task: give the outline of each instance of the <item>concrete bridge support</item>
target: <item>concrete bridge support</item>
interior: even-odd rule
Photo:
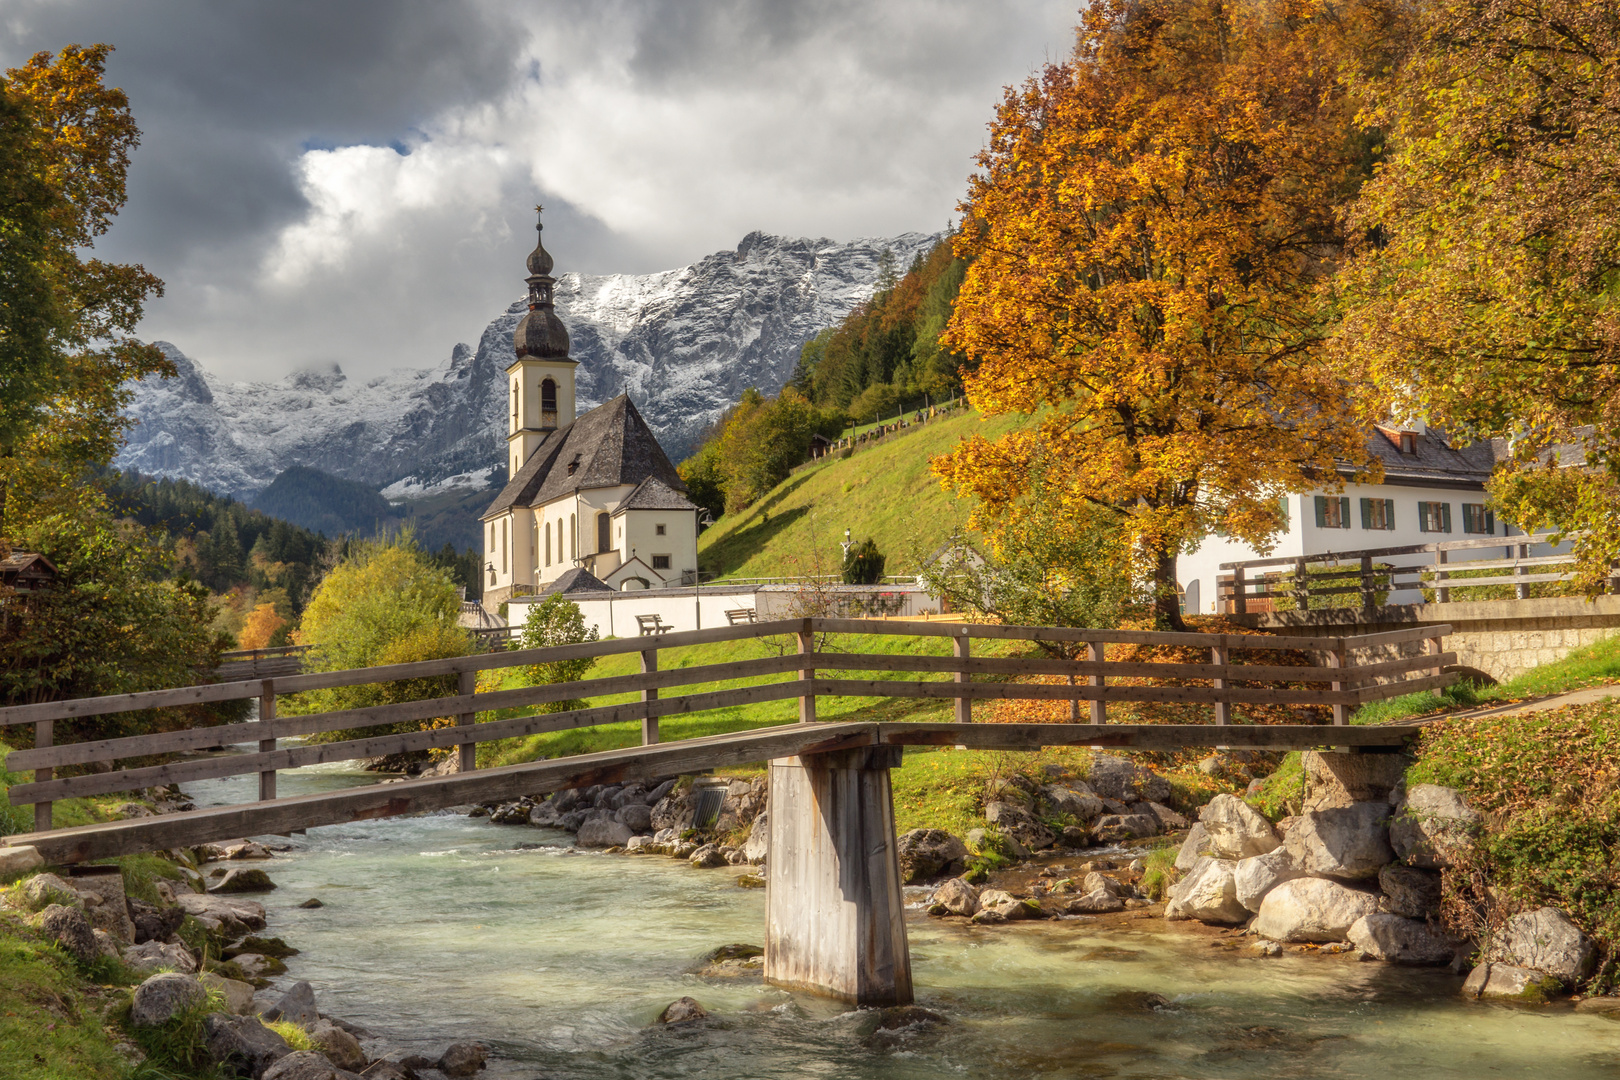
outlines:
[[[900,746],[874,746],[774,760],[770,763],[769,839],[765,979],[770,983],[827,995],[857,1005],[882,1006],[911,1003],[913,996],[889,771],[900,764]]]

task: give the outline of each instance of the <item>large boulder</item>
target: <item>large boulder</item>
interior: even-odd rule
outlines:
[[[1199,819],[1205,830],[1208,850],[1217,857],[1236,860],[1264,854],[1277,848],[1281,842],[1271,824],[1263,815],[1236,796],[1222,793],[1211,800],[1201,811]]]
[[[264,907],[257,902],[236,897],[211,894],[185,893],[176,896],[176,903],[188,914],[221,931],[229,938],[239,937],[252,931],[263,929],[266,924]]]
[[[1286,848],[1277,848],[1270,852],[1237,861],[1233,870],[1237,901],[1249,912],[1258,912],[1265,896],[1279,884],[1308,875],[1294,864]]]
[[[971,917],[979,910],[979,892],[973,885],[960,878],[951,878],[939,885],[935,890],[931,900],[930,911],[938,909],[937,913]]]
[[[1131,840],[1146,838],[1160,834],[1161,829],[1158,819],[1149,813],[1131,813],[1121,815],[1111,814],[1100,817],[1093,830],[1094,839],[1102,843],[1120,843]]]
[[[1453,941],[1430,928],[1425,921],[1379,912],[1361,917],[1348,929],[1348,939],[1365,956],[1384,961],[1417,965],[1438,965],[1450,962],[1457,947]]]
[[[254,987],[249,983],[224,977],[211,971],[198,977],[209,992],[217,991],[224,997],[228,1011],[235,1015],[250,1015],[253,1011]]]
[[[1243,923],[1251,914],[1238,900],[1233,873],[1234,863],[1228,860],[1205,857],[1171,891],[1171,898],[1165,909],[1166,918],[1173,920],[1194,919],[1204,923],[1227,924]]]
[[[1145,801],[1137,805],[1138,812],[1150,813],[1157,821],[1163,832],[1176,831],[1189,828],[1191,823],[1185,816],[1167,806],[1157,802]]]
[[[93,928],[82,909],[52,903],[44,909],[40,921],[41,929],[46,936],[57,943],[62,949],[82,964],[89,964],[97,960],[101,953]]]
[[[183,909],[176,907],[161,908],[138,900],[129,900],[128,906],[132,921],[134,945],[152,941],[166,942],[178,930],[186,915]]]
[[[129,946],[122,951],[122,959],[135,972],[145,974],[163,970],[169,970],[185,974],[194,974],[197,970],[196,960],[186,946],[178,943],[172,944],[154,941],[149,941],[142,944]]]
[[[1082,824],[1090,823],[1103,814],[1103,803],[1088,785],[1076,782],[1064,784],[1049,784],[1041,787],[1041,795],[1054,816],[1067,816]]]
[[[1100,753],[1093,755],[1086,781],[1099,797],[1129,803],[1139,801],[1165,802],[1171,795],[1169,781],[1125,758]]]
[[[1486,962],[1478,965],[1471,971],[1462,988],[1463,995],[1472,998],[1488,998],[1514,1000],[1526,1003],[1544,1003],[1559,997],[1565,990],[1558,977],[1537,969],[1497,962]]]
[[[1274,940],[1294,942],[1334,942],[1346,940],[1350,928],[1363,916],[1376,913],[1378,901],[1375,894],[1354,889],[1335,881],[1319,878],[1301,878],[1283,883],[1267,892],[1252,928],[1257,935]]]
[[[266,872],[261,869],[250,867],[239,867],[228,870],[218,882],[211,887],[209,891],[216,894],[234,894],[266,892],[276,889],[275,885]]]
[[[277,1001],[272,1007],[264,1012],[264,1018],[268,1021],[283,1020],[306,1027],[315,1023],[319,1018],[312,986],[309,982],[301,980],[292,985]]]
[[[1584,980],[1591,974],[1596,958],[1596,951],[1592,942],[1561,910],[1551,907],[1544,907],[1513,916],[1493,939],[1484,959],[1542,971],[1572,986]]]
[[[995,826],[1002,835],[1015,841],[1024,848],[1030,850],[1040,850],[1051,846],[1055,839],[1054,834],[1035,819],[1030,812],[1011,802],[997,800],[989,803],[985,809],[985,820]]]
[[[262,1075],[261,1080],[343,1080],[334,1064],[321,1053],[311,1050],[290,1053],[276,1061]]]
[[[915,884],[930,881],[943,875],[960,873],[965,867],[969,851],[961,840],[945,830],[937,829],[914,829],[900,836],[897,841],[898,857],[903,884]]]
[[[137,1027],[161,1027],[188,1009],[202,1005],[206,1000],[206,992],[201,982],[192,975],[173,973],[152,975],[137,986],[132,996],[130,1020]]]
[[[1419,784],[1409,789],[1396,811],[1390,827],[1390,841],[1396,855],[1410,865],[1431,869],[1442,869],[1453,864],[1453,857],[1470,843],[1479,826],[1480,815],[1470,807],[1462,794],[1451,788],[1429,784]]]
[[[693,1022],[706,1018],[710,1014],[694,998],[682,997],[671,1003],[660,1013],[655,1022],[662,1024],[677,1024]]]
[[[436,1067],[440,1072],[449,1077],[456,1078],[468,1077],[485,1068],[488,1055],[487,1047],[477,1043],[461,1042],[451,1044],[439,1058]]]
[[[355,1036],[328,1020],[322,1019],[309,1028],[308,1032],[312,1045],[322,1053],[338,1068],[352,1072],[359,1072],[367,1066],[367,1058]]]
[[[131,919],[122,872],[118,867],[78,867],[68,880],[70,885],[84,902],[85,913],[93,928],[104,930],[125,945],[135,941],[135,928]]]
[[[1346,880],[1358,880],[1376,877],[1380,869],[1395,858],[1389,842],[1388,823],[1390,808],[1386,802],[1359,802],[1348,806],[1305,813],[1297,819],[1287,833],[1285,847],[1294,865],[1308,874]]]
[[[766,861],[769,851],[769,810],[761,812],[755,819],[750,828],[749,836],[742,848],[743,855],[750,864],[758,865]]]
[[[593,818],[580,824],[576,837],[576,844],[581,847],[606,847],[623,846],[636,833],[626,824],[607,818]]]
[[[0,847],[0,877],[12,877],[26,873],[45,864],[43,858],[34,847],[26,845],[12,846],[7,845]],[[4,841],[0,839],[0,845],[4,845]]]
[[[1380,905],[1382,910],[1410,918],[1425,918],[1439,909],[1442,892],[1441,876],[1439,872],[1392,863],[1380,869],[1378,879],[1384,897]]]
[[[1197,863],[1199,859],[1209,854],[1210,842],[1208,832],[1201,820],[1193,824],[1178,853],[1174,866],[1177,871],[1184,873],[1191,870]]]
[[[1308,812],[1346,807],[1359,802],[1390,802],[1392,793],[1398,789],[1410,760],[1404,754],[1360,753],[1345,753],[1306,751],[1300,756],[1305,779],[1304,810]]]
[[[632,830],[633,834],[645,834],[651,831],[651,809],[644,802],[637,801],[626,803],[615,811],[615,820]]]
[[[46,872],[31,877],[23,884],[22,895],[25,906],[31,911],[38,912],[53,904],[58,905],[83,908],[84,903],[77,891],[59,876]]]
[[[1096,889],[1069,901],[1065,907],[1066,914],[1101,914],[1112,913],[1124,910],[1126,906],[1125,899],[1116,893],[1103,889]]]
[[[261,1077],[270,1066],[291,1053],[291,1048],[280,1035],[268,1028],[255,1017],[214,1013],[204,1019],[205,1048],[208,1055],[227,1075]]]

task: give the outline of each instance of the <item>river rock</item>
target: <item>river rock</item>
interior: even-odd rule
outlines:
[[[659,853],[659,849],[652,836],[648,835],[632,836],[625,844],[625,853],[636,854],[652,854]]]
[[[760,812],[751,825],[749,836],[742,849],[743,854],[749,864],[760,865],[767,860],[769,849],[769,810]]]
[[[267,985],[271,978],[286,973],[288,969],[285,963],[279,958],[253,953],[241,953],[234,957],[233,961],[242,975],[257,985]]]
[[[1479,825],[1480,817],[1457,790],[1439,785],[1419,784],[1409,789],[1397,809],[1390,827],[1390,842],[1396,854],[1409,865],[1432,869],[1442,869],[1452,864],[1453,855],[1470,843]]]
[[[1132,813],[1121,815],[1105,815],[1098,819],[1093,831],[1095,839],[1104,843],[1116,843],[1158,835],[1161,830],[1157,818],[1148,813]]]
[[[198,978],[188,974],[166,973],[151,976],[137,986],[132,996],[130,1019],[134,1025],[144,1027],[162,1026],[187,1009],[201,1005],[206,999],[206,992]]]
[[[1294,864],[1286,848],[1277,848],[1270,852],[1237,861],[1233,870],[1236,898],[1249,912],[1258,912],[1266,894],[1283,882],[1307,875]]]
[[[1054,834],[1036,820],[1030,812],[1013,803],[1002,800],[989,802],[985,810],[985,820],[996,828],[1005,840],[1015,841],[1019,847],[1029,850],[1040,850],[1051,846],[1055,839]],[[1014,848],[1014,857],[1021,857]]]
[[[711,843],[702,845],[693,851],[688,859],[692,866],[702,869],[716,868],[722,866],[729,865],[726,856],[718,844]]]
[[[413,1070],[409,1070],[400,1062],[384,1059],[374,1062],[360,1074],[362,1080],[419,1080],[417,1073]]]
[[[1592,942],[1560,909],[1543,907],[1511,917],[1501,932],[1495,935],[1484,957],[1493,962],[1501,962],[1542,971],[1572,986],[1584,980],[1590,975],[1596,959],[1596,951]]]
[[[1169,798],[1171,790],[1167,780],[1125,758],[1099,753],[1093,754],[1086,781],[1099,797],[1129,803],[1143,800],[1161,802]]]
[[[1392,792],[1398,789],[1411,759],[1403,754],[1317,752],[1305,750],[1300,757],[1306,783],[1303,807],[1305,812],[1347,807],[1355,803],[1375,801],[1390,804]]]
[[[575,842],[580,847],[593,847],[602,848],[624,845],[635,833],[629,826],[608,818],[593,818],[582,823],[578,828]]]
[[[937,829],[914,829],[900,836],[897,841],[898,859],[903,883],[909,885],[934,880],[942,875],[959,873],[965,868],[968,850],[961,840],[945,830]]]
[[[307,1029],[312,1043],[336,1067],[356,1073],[367,1066],[367,1058],[358,1041],[353,1035],[326,1019],[322,1019]]]
[[[44,909],[40,921],[41,929],[46,936],[57,943],[62,949],[82,964],[92,964],[101,954],[93,929],[82,909],[52,903]]]
[[[439,1059],[436,1068],[448,1077],[457,1078],[469,1077],[486,1067],[488,1049],[480,1043],[460,1042],[449,1045]]]
[[[1125,910],[1126,902],[1119,894],[1100,888],[1070,900],[1065,906],[1064,911],[1069,914],[1102,914]]]
[[[253,1012],[254,987],[248,983],[224,977],[214,972],[208,972],[198,977],[208,991],[218,991],[225,999],[228,1011],[235,1015],[247,1015]]]
[[[1201,857],[1209,854],[1209,834],[1201,820],[1193,824],[1178,853],[1174,866],[1177,871],[1184,873],[1192,869]]]
[[[322,1054],[314,1050],[292,1052],[278,1059],[262,1074],[261,1080],[343,1080],[334,1064]]]
[[[1229,860],[1206,857],[1200,860],[1184,879],[1172,887],[1170,900],[1165,909],[1166,918],[1172,920],[1195,919],[1203,923],[1234,924],[1245,922],[1251,914],[1237,899],[1234,877],[1234,863]]]
[[[263,1015],[267,1021],[284,1020],[306,1027],[316,1022],[319,1018],[312,986],[309,982],[301,980],[292,985],[280,998],[273,1007],[265,1011]]]
[[[944,909],[938,913],[969,917],[973,916],[980,908],[979,891],[971,884],[959,877],[949,879],[938,886],[933,893],[931,904]]]
[[[1161,832],[1176,831],[1189,828],[1191,823],[1185,816],[1160,803],[1152,801],[1145,801],[1137,805],[1138,812],[1147,812],[1157,821]]]
[[[165,969],[191,975],[197,971],[197,963],[188,948],[182,944],[171,944],[155,941],[149,941],[142,944],[129,946],[122,951],[122,957],[125,963],[138,973],[146,974]]]
[[[1366,956],[1383,961],[1416,965],[1437,965],[1449,963],[1455,951],[1455,943],[1430,928],[1426,922],[1388,913],[1376,912],[1359,918],[1349,929],[1346,938]]]
[[[176,895],[176,902],[187,914],[203,919],[212,919],[221,925],[228,937],[234,938],[255,930],[263,929],[265,925],[265,915],[263,906],[257,902],[223,895],[190,893]]]
[[[1389,842],[1388,820],[1391,810],[1386,802],[1358,802],[1348,806],[1303,813],[1288,831],[1284,845],[1294,865],[1308,874],[1346,880],[1360,880],[1377,876],[1379,869],[1393,860],[1394,854]]]
[[[638,834],[651,832],[651,808],[641,801],[627,803],[616,810],[615,817],[618,822]]]
[[[592,808],[613,810],[612,802],[622,788],[616,785],[604,785],[594,789],[595,793],[591,798],[591,804]]]
[[[578,789],[567,789],[554,793],[545,801],[558,815],[566,813],[578,808],[581,804],[583,792]]]
[[[1083,880],[1081,892],[1087,894],[1101,890],[1115,896],[1124,895],[1127,891],[1126,887],[1117,879],[1097,871],[1092,871],[1087,873]]]
[[[229,1075],[261,1077],[270,1066],[291,1053],[291,1049],[282,1037],[254,1017],[213,1013],[204,1019],[205,1050],[211,1060]]]
[[[1076,782],[1067,784],[1048,784],[1041,789],[1041,795],[1054,815],[1067,816],[1082,824],[1090,823],[1103,814],[1103,803],[1089,786]]]
[[[628,805],[635,805],[646,806],[646,790],[640,783],[632,783],[619,790],[608,802],[608,808],[617,811]]]
[[[490,812],[489,819],[491,823],[505,825],[531,825],[532,804],[524,800],[502,804]]]
[[[52,905],[82,908],[85,904],[78,892],[64,880],[56,875],[48,872],[36,875],[23,883],[22,894],[25,905],[30,911],[38,912]]]
[[[84,868],[70,878],[69,883],[85,904],[85,913],[94,928],[105,930],[125,945],[135,941],[135,928],[130,916],[122,872],[115,867]]]
[[[1442,893],[1441,875],[1437,871],[1425,870],[1392,862],[1379,870],[1378,881],[1384,896],[1380,904],[1381,909],[1390,913],[1411,918],[1425,918],[1439,909]]]
[[[655,806],[672,792],[678,782],[678,778],[672,778],[663,781],[644,794],[643,801],[649,808]]]
[[[44,861],[35,848],[27,845],[11,846],[0,846],[0,877],[12,877],[26,873],[44,865]],[[4,844],[4,840],[0,840],[0,845]]]
[[[1269,821],[1256,810],[1235,796],[1223,793],[1216,796],[1201,811],[1199,821],[1205,828],[1208,849],[1215,857],[1236,860],[1264,854],[1277,848],[1281,842]]]
[[[1254,932],[1261,937],[1291,942],[1335,942],[1345,940],[1350,928],[1363,916],[1376,913],[1378,901],[1375,894],[1354,889],[1335,881],[1321,878],[1300,878],[1282,883],[1269,891],[1263,900],[1253,926]]]
[[[232,894],[266,892],[274,890],[276,886],[265,871],[255,868],[240,867],[231,869],[209,890],[216,894]]]
[[[709,1014],[694,998],[682,997],[668,1005],[658,1016],[656,1022],[662,1024],[676,1024],[692,1022],[707,1018]]]
[[[133,930],[133,943],[138,945],[150,941],[167,941],[178,929],[183,921],[185,912],[177,907],[160,908],[138,900],[129,900],[127,904]]]
[[[100,929],[93,929],[92,933],[95,939],[99,956],[111,958],[121,958],[120,949],[120,942],[110,934]]]
[[[1565,987],[1557,977],[1537,969],[1497,962],[1486,962],[1478,965],[1471,971],[1462,988],[1462,995],[1472,998],[1490,998],[1515,1000],[1527,1003],[1545,1003],[1562,995]]]

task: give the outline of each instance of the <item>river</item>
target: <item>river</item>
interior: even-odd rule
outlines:
[[[877,1033],[873,1014],[746,980],[709,980],[692,974],[700,955],[720,945],[762,939],[764,891],[737,888],[734,870],[697,870],[669,858],[612,856],[574,850],[567,834],[445,814],[313,829],[267,866],[280,888],[263,898],[273,933],[301,950],[283,980],[308,979],[324,1011],[363,1025],[399,1048],[434,1056],[449,1041],[474,1038],[491,1046],[490,1079],[800,1078],[1069,1077],[1392,1080],[1538,1076],[1550,1080],[1620,1079],[1620,1023],[1563,1009],[1530,1010],[1465,1003],[1450,974],[1321,956],[1239,957],[1211,947],[1210,938],[1155,918],[1129,930],[1100,930],[1079,919],[982,929],[914,914],[908,924],[918,1003],[946,1016],[945,1025]],[[282,796],[375,782],[376,776],[324,766],[281,773]],[[695,997],[715,1019],[685,1028],[648,1027],[663,1007],[679,996]],[[186,786],[200,805],[251,800],[253,780],[249,777]]]

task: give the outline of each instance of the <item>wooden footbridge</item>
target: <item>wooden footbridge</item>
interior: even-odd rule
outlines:
[[[33,847],[52,865],[527,796],[599,783],[647,780],[760,761],[771,762],[766,979],[864,1004],[909,1002],[911,987],[889,777],[907,745],[1029,750],[1061,744],[1148,751],[1198,747],[1397,750],[1419,730],[1415,726],[1349,726],[1347,714],[1359,704],[1454,683],[1441,626],[1356,637],[1304,638],[831,619],[792,620],[344,671],[308,673],[0,709],[0,726],[34,725],[34,748],[11,753],[9,771],[34,770],[34,780],[10,788],[11,802],[36,806],[36,831],[5,838],[8,845]],[[256,772],[258,802],[53,830],[51,801]],[[432,749],[457,750],[458,773],[304,796],[277,798],[277,770]],[[258,720],[107,739],[57,741],[57,728],[88,717],[257,698]],[[479,742],[639,720],[642,745],[479,771],[474,754]],[[457,693],[397,704],[300,715],[277,715],[278,697],[312,690],[428,679],[455,680]],[[640,674],[478,692],[478,672],[622,653],[639,653]],[[799,722],[660,743],[659,718],[796,698]],[[953,703],[954,722],[817,722],[817,700],[832,698],[931,698]],[[973,724],[972,702],[1012,698],[1068,701],[1069,724]],[[778,657],[659,668],[660,653],[747,638],[771,638],[783,647]],[[1207,703],[1212,724],[1109,724],[1111,703]],[[837,634],[950,639],[949,656],[834,651]],[[1333,724],[1231,724],[1234,705],[1285,705],[1332,713]],[[1208,663],[1108,660],[1109,645],[1171,646],[1208,652]],[[1081,658],[972,656],[975,638],[1044,642]],[[479,714],[627,694],[638,700],[476,722]],[[281,747],[279,740],[416,723],[422,730]],[[1416,639],[1428,643],[1423,656],[1357,662]],[[1263,662],[1278,650],[1304,651],[1308,665]],[[187,753],[255,743],[255,752],[197,757]],[[1018,676],[1055,676],[1042,684],[1005,681]],[[671,689],[724,686],[667,696]]]

